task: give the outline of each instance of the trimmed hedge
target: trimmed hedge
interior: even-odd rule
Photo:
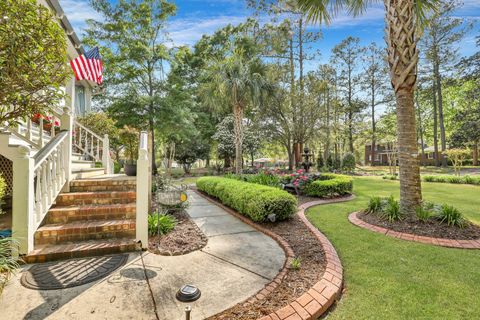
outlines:
[[[304,194],[310,196],[323,198],[327,198],[351,194],[353,189],[353,180],[350,176],[327,173],[322,173],[319,179],[312,182],[307,185],[304,190]]]
[[[202,191],[218,199],[224,204],[244,215],[256,222],[266,221],[269,214],[275,214],[276,220],[283,220],[293,215],[297,209],[297,201],[295,197],[287,192],[276,188],[220,177],[203,177],[198,179],[196,183],[198,190]]]

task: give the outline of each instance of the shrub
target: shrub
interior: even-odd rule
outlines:
[[[10,277],[15,271],[19,266],[18,262],[12,255],[12,250],[16,247],[18,247],[18,243],[14,239],[10,238],[0,238],[0,296],[2,291]]]
[[[353,172],[355,169],[356,162],[355,161],[355,157],[352,153],[348,153],[346,154],[345,154],[342,160],[342,170],[346,172]]]
[[[399,178],[395,175],[384,175],[383,177],[382,175],[382,179],[387,180],[396,180]]]
[[[448,183],[461,184],[465,184],[480,185],[480,177],[472,176],[464,175],[466,176],[447,176],[435,175],[432,175],[428,176],[423,176],[423,180],[426,182]]]
[[[448,183],[459,184],[464,183],[464,179],[462,177],[458,176],[452,176],[448,177]]]
[[[445,204],[441,206],[440,210],[437,210],[437,218],[442,222],[446,222],[449,226],[453,226],[464,227],[466,223],[465,219],[464,219],[462,214],[459,210],[454,207],[450,205]]]
[[[423,222],[427,222],[433,215],[432,211],[433,207],[433,205],[429,204],[423,204],[417,208],[416,211],[416,216],[419,220]]]
[[[153,236],[158,234],[160,231],[160,235],[164,235],[168,233],[174,229],[177,223],[177,221],[173,216],[169,215],[162,214],[158,215],[155,212],[154,214],[150,214],[148,217],[148,226],[149,234]]]
[[[380,211],[382,207],[382,200],[380,197],[376,196],[370,198],[368,206],[366,212],[369,213],[376,213]]]
[[[402,216],[400,209],[400,205],[398,201],[392,196],[388,197],[390,198],[387,198],[385,206],[381,213],[382,217],[386,219],[391,222],[401,220]]]
[[[276,188],[232,179],[217,177],[202,177],[197,180],[196,184],[198,189],[218,199],[224,204],[232,208],[256,222],[266,221],[269,215],[275,215],[275,220],[283,220],[296,213],[297,201],[295,197],[287,192]]]
[[[115,161],[114,164],[114,173],[116,174],[120,173],[120,172],[122,168],[122,167],[119,163]]]
[[[349,176],[333,174],[321,174],[318,179],[310,183],[306,186],[304,190],[304,194],[310,196],[324,198],[344,195],[351,194],[353,189],[353,179]]]

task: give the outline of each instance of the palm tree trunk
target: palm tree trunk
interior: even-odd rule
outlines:
[[[243,159],[242,155],[243,127],[242,120],[243,122],[243,107],[239,104],[234,105],[234,122],[235,144],[236,151],[235,156],[235,170],[237,174],[242,174],[242,165]]]
[[[391,80],[396,96],[398,151],[400,187],[400,204],[402,212],[414,215],[416,209],[422,202],[420,173],[418,153],[414,99],[414,90],[418,61],[418,52],[416,47],[417,39],[415,34],[416,30],[414,8],[414,0],[385,0],[386,16],[386,38]]]

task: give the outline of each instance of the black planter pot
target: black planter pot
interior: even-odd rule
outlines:
[[[136,176],[137,172],[137,168],[136,164],[126,164],[125,162],[124,167],[124,171],[127,176]]]

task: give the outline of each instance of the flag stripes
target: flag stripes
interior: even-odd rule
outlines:
[[[103,81],[103,66],[100,54],[99,53],[98,47],[96,47],[84,54],[69,62],[74,72],[77,81],[82,80],[89,80],[101,85]]]

